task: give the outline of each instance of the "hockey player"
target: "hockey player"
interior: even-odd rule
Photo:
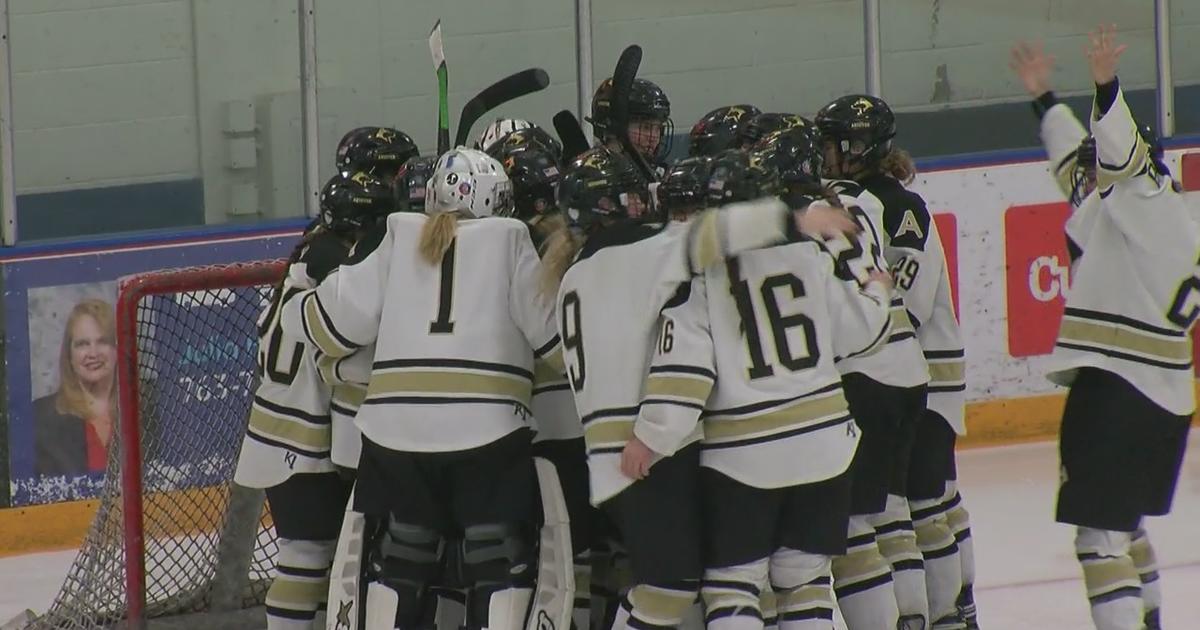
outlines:
[[[656,84],[646,79],[636,78],[633,82],[629,96],[629,125],[627,131],[631,143],[654,168],[663,168],[672,143],[674,129],[671,117],[671,104],[664,91]],[[619,152],[623,151],[616,135],[622,131],[614,128],[612,104],[613,90],[612,78],[603,81],[594,94],[591,107],[591,117],[586,120],[592,124],[594,137],[611,150]]]
[[[740,147],[739,132],[762,111],[753,105],[743,104],[720,107],[709,112],[696,122],[689,133],[689,156],[714,156],[728,149]]]
[[[425,209],[425,201],[428,182],[432,175],[438,160],[437,156],[417,156],[409,159],[401,167],[397,174],[393,184],[399,211],[423,213]]]
[[[532,403],[533,420],[536,428],[533,440],[533,454],[554,463],[570,518],[570,533],[575,582],[574,621],[579,630],[586,630],[590,626],[593,532],[596,513],[589,500],[583,431],[565,373],[540,370],[535,373]],[[490,145],[488,152],[502,164],[513,185],[514,216],[528,223],[533,246],[540,252],[547,237],[566,226],[556,206],[556,193],[561,171],[555,148],[539,137],[548,135],[537,127],[515,131]]]
[[[535,358],[562,369],[551,304],[537,295],[541,267],[525,226],[516,220],[490,217],[511,212],[511,188],[500,164],[482,152],[459,148],[442,155],[429,184],[425,216],[401,213],[390,216],[384,228],[360,241],[346,263],[314,289],[296,295],[284,305],[283,330],[303,336],[324,353],[337,358],[374,342],[376,351],[368,392],[355,420],[364,436],[354,503],[368,519],[365,553],[365,603],[360,600],[360,628],[428,627],[432,611],[428,587],[439,579],[446,539],[461,538],[458,571],[468,590],[466,627],[511,630],[524,626],[535,575],[536,478],[526,425]]]
[[[707,191],[712,170],[712,159],[705,156],[698,156],[683,159],[669,168],[662,182],[654,192],[659,215],[671,221],[686,221],[693,215],[707,207],[708,203]]]
[[[973,570],[969,524],[955,485],[954,447],[957,435],[965,434],[964,412],[965,402],[964,355],[941,237],[922,197],[904,188],[915,177],[915,168],[907,153],[893,144],[895,118],[885,101],[855,94],[834,101],[819,114],[816,121],[827,142],[827,150],[836,162],[830,174],[854,181],[839,187],[857,196],[867,208],[882,208],[883,251],[903,298],[904,316],[911,323],[928,369],[930,379],[925,407],[912,422],[911,447],[906,484],[897,490],[909,503],[916,542],[924,562],[926,595],[933,628],[952,628],[976,623],[972,588]],[[901,571],[895,555],[889,554],[896,577],[897,597],[903,611],[920,588],[907,588],[906,580],[917,581],[918,570]]]
[[[583,153],[569,166],[560,185],[559,201],[573,228],[555,236],[545,256],[548,290],[555,291],[567,371],[586,434],[592,503],[602,508],[629,554],[633,578],[612,627],[676,627],[695,599],[701,574],[698,469],[699,414],[714,378],[711,354],[697,353],[694,337],[706,331],[674,327],[679,312],[703,307],[703,280],[691,278],[725,256],[781,240],[797,229],[825,233],[856,229],[843,214],[824,206],[793,214],[776,199],[702,213],[687,223],[674,222],[662,227],[639,223],[630,216],[630,200],[636,196],[644,205],[647,192],[637,172],[624,156],[602,147]]]
[[[851,553],[834,563],[835,585],[851,628],[882,627],[896,610],[900,620],[893,625],[901,629],[929,627],[930,617],[922,555],[918,549],[906,496],[907,476],[917,423],[926,406],[927,367],[901,296],[903,288],[892,299],[892,328],[887,344],[875,354],[845,359],[838,363],[851,409],[864,434],[854,464],[854,503],[851,524]],[[875,143],[870,152],[858,153],[871,132],[872,116],[887,106],[877,99],[845,97],[823,108],[815,119],[826,151],[825,168],[827,177],[847,179],[866,175],[876,169],[881,152]],[[870,248],[890,263],[894,248],[886,233],[891,215],[882,202],[854,182],[837,182],[832,188],[849,198],[876,237]],[[959,615],[951,602],[951,618],[941,623],[950,629]],[[881,568],[875,565],[875,548],[888,562]]]
[[[405,162],[419,154],[419,149],[412,137],[400,130],[388,127],[359,127],[346,133],[338,144],[336,155],[336,163],[340,172],[350,174],[361,171],[369,173],[386,182],[391,182]]]
[[[268,306],[259,318],[259,382],[235,474],[235,482],[246,487],[266,489],[278,541],[277,575],[266,595],[267,626],[272,630],[314,630],[317,612],[324,609],[328,575],[343,512],[350,489],[350,481],[338,473],[331,458],[331,387],[320,377],[320,365],[326,357],[306,344],[303,338],[284,332],[280,326],[280,307],[285,297],[321,281],[332,270],[342,263],[361,231],[394,209],[390,185],[362,172],[336,175],[323,188],[320,199],[321,214],[316,224],[306,232],[289,259],[286,277],[273,291]]]
[[[750,149],[763,138],[773,132],[796,128],[808,127],[812,124],[801,116],[795,114],[767,112],[757,114],[739,129],[738,137],[741,149]]]
[[[476,142],[477,148],[495,157],[495,152],[499,150],[501,145],[513,148],[535,144],[539,145],[551,153],[557,161],[561,159],[563,149],[560,141],[542,128],[527,121],[516,119],[497,119],[484,130]]]
[[[492,143],[487,152],[502,164],[506,173],[512,182],[515,218],[525,221],[556,211],[555,198],[558,182],[561,176],[561,166],[558,156],[560,152],[536,139],[533,129],[511,133],[502,140]]]
[[[704,435],[700,455],[706,567],[702,591],[709,630],[740,630],[767,626],[774,616],[782,629],[833,628],[830,557],[845,553],[851,494],[850,465],[860,435],[847,407],[834,357],[869,352],[887,339],[890,277],[865,256],[836,257],[820,242],[804,239],[769,248],[745,252],[706,269],[707,313],[718,379],[703,414]],[[813,135],[795,129],[785,141],[803,168],[776,174],[792,193],[820,193],[820,150]],[[759,181],[746,170],[723,169],[713,188],[730,191],[746,190]],[[762,592],[772,591],[776,611],[761,609]]]
[[[1049,85],[1054,61],[1039,48],[1021,44],[1013,52],[1013,68],[1033,97],[1051,167],[1073,204],[1065,230],[1072,255],[1072,282],[1054,351],[1050,379],[1069,388],[1060,437],[1061,477],[1056,520],[1076,525],[1075,551],[1082,567],[1094,623],[1099,630],[1159,628],[1161,596],[1152,548],[1141,526],[1143,517],[1166,514],[1170,509],[1195,405],[1189,332],[1198,315],[1200,228],[1163,160],[1162,149],[1148,129],[1136,124],[1124,99],[1115,70],[1125,47],[1114,43],[1114,27],[1103,27],[1091,34],[1087,55],[1095,90],[1089,136],[1065,104],[1058,103]]]

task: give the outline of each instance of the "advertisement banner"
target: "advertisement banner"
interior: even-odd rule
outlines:
[[[288,228],[258,235],[167,244],[145,244],[104,251],[37,254],[0,259],[4,282],[5,357],[7,366],[9,479],[13,506],[92,498],[102,486],[108,447],[118,426],[114,308],[119,277],[155,270],[286,257],[294,245],[297,231]],[[178,320],[172,309],[208,309],[214,312],[188,315],[226,323],[230,331],[251,331],[260,306],[252,289],[254,303],[235,309],[236,300],[226,299],[214,304],[193,304],[171,296],[153,299],[152,310],[162,325],[152,328],[170,339],[180,356],[170,359],[173,386],[185,390],[177,395],[165,386],[158,388],[165,399],[200,402],[221,394],[248,398],[245,368],[223,370],[220,359],[251,365],[257,342],[241,333],[227,339],[198,331],[172,330],[170,322]],[[203,438],[203,425],[208,419],[203,405],[183,405],[157,414],[163,429]],[[147,339],[143,351],[151,357],[158,339]],[[248,325],[230,317],[251,318]],[[223,390],[219,387],[224,378],[230,382]],[[230,351],[227,342],[239,346]]]
[[[1069,285],[1070,262],[1063,228],[1070,215],[1069,203],[1055,203],[1014,206],[1007,209],[1004,217],[1005,249],[1005,293],[1007,301],[1007,325],[1009,354],[1014,357],[1023,357],[1050,354],[1054,347]]]

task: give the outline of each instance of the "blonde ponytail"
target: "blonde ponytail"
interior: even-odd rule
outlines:
[[[893,147],[880,163],[880,170],[896,179],[906,185],[910,184],[915,178],[917,174],[917,169],[911,155],[906,151],[897,147]]]
[[[427,219],[423,227],[418,247],[418,251],[421,258],[432,266],[440,263],[445,253],[456,237],[459,214],[455,212],[438,212]]]
[[[550,235],[543,246],[542,259],[543,272],[542,283],[542,294],[552,300],[556,297],[562,279],[567,269],[574,260],[584,243],[584,238],[564,224]]]

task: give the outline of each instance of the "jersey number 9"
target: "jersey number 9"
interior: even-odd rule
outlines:
[[[572,291],[564,295],[561,306],[561,316],[560,327],[568,377],[573,389],[577,393],[583,389],[586,375],[584,350],[582,338],[581,305],[577,292]]]

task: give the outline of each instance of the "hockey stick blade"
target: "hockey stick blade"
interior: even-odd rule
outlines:
[[[437,144],[439,156],[449,150],[449,115],[448,92],[448,73],[444,53],[440,18],[435,24],[429,38],[429,46],[438,82],[438,117]]]
[[[455,140],[455,146],[463,146],[469,137],[472,126],[488,112],[505,103],[526,95],[541,91],[549,85],[549,77],[545,70],[538,68],[531,68],[506,77],[486,88],[465,104],[461,112]]]
[[[590,144],[578,120],[570,110],[561,110],[552,119],[554,127],[563,146],[562,162],[566,164],[582,153],[590,148]]]
[[[642,59],[642,49],[635,44],[627,47],[620,56],[613,74],[612,117],[617,129],[610,130],[617,138],[625,152],[638,168],[648,183],[657,182],[658,179],[654,170],[641,153],[633,144],[628,131],[630,120],[629,101],[630,93]]]

